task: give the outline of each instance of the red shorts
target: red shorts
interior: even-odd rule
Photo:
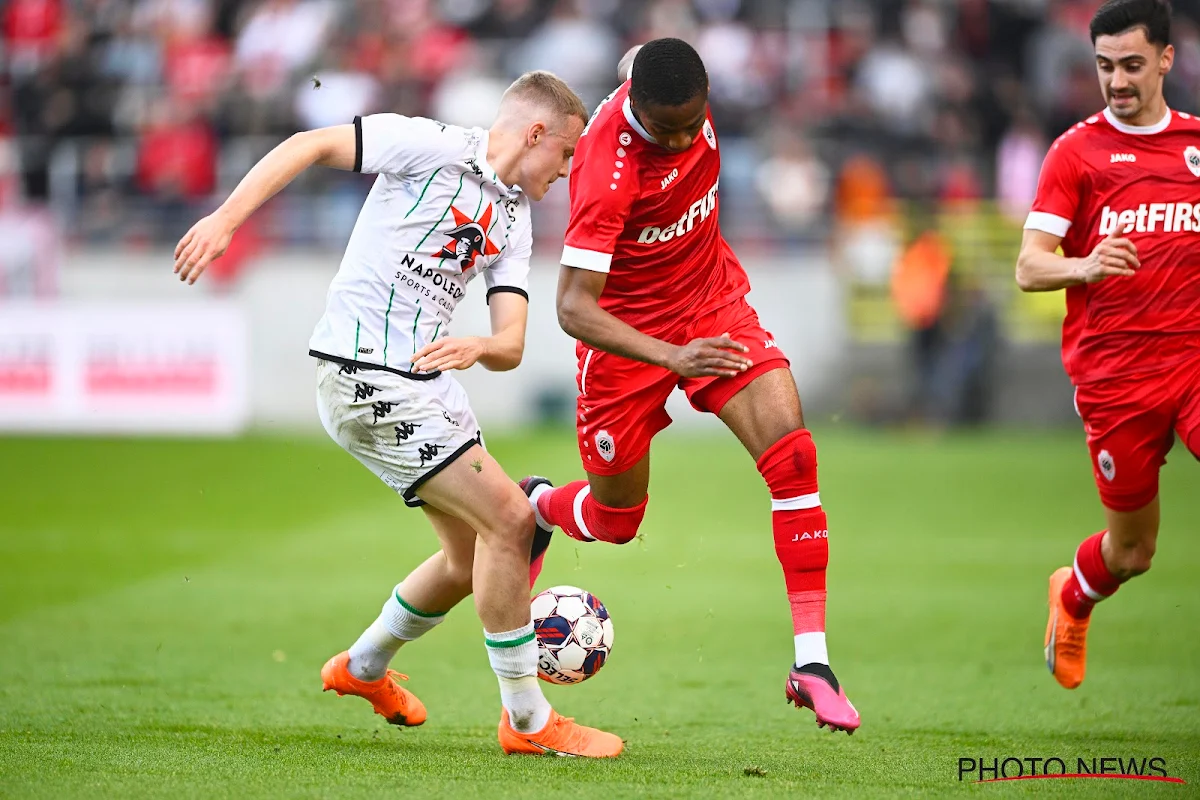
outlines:
[[[577,344],[578,371],[577,432],[582,463],[587,472],[604,476],[620,474],[632,467],[648,453],[652,437],[672,422],[664,406],[675,387],[683,388],[694,409],[718,414],[728,400],[758,376],[773,369],[789,367],[789,361],[775,343],[773,335],[761,327],[757,314],[743,297],[734,302],[703,315],[660,338],[680,346],[696,338],[715,337],[728,332],[734,340],[747,346],[753,366],[736,377],[683,378],[664,368],[632,360]]]
[[[1084,423],[1096,483],[1104,506],[1116,511],[1135,511],[1150,503],[1158,494],[1159,471],[1173,445],[1176,433],[1192,455],[1200,460],[1200,358],[1181,366],[1148,375],[1131,376],[1077,387],[1075,395],[1076,409]]]

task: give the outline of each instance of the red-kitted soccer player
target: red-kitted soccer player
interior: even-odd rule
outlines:
[[[748,449],[771,492],[775,548],[783,569],[794,625],[795,662],[785,685],[789,701],[814,710],[819,725],[853,733],[861,720],[829,666],[825,637],[828,524],[819,497],[816,448],[803,420],[800,401],[788,361],[744,297],[750,288],[746,274],[718,227],[719,144],[708,109],[708,78],[701,58],[682,40],[666,38],[645,43],[634,57],[631,77],[600,105],[581,138],[570,175],[571,208],[559,282],[558,315],[563,329],[578,340],[578,443],[587,478],[554,489],[543,478],[524,481],[544,530],[558,526],[575,539],[623,544],[634,539],[648,503],[649,449],[652,437],[671,422],[663,404],[676,387],[683,388],[695,409],[717,415]]]
[[[1109,0],[1096,12],[1090,27],[1100,84],[1108,107],[1059,136],[1046,158],[1017,264],[1017,282],[1024,291],[1067,290],[1067,312],[1063,335],[1063,361],[1075,388],[1075,406],[1083,421],[1095,479],[1105,511],[1107,529],[1084,540],[1076,552],[1073,567],[1061,567],[1050,576],[1050,615],[1045,638],[1046,664],[1062,687],[1076,688],[1085,677],[1087,628],[1094,604],[1114,594],[1122,583],[1150,569],[1160,522],[1159,473],[1177,433],[1187,449],[1200,459],[1200,178],[1200,120],[1165,106],[1162,84],[1175,58],[1170,39],[1171,7],[1165,0]]]

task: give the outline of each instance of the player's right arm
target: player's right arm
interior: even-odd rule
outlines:
[[[594,348],[627,358],[664,367],[684,377],[720,376],[733,377],[751,366],[752,362],[743,355],[749,348],[725,336],[696,339],[683,346],[674,345],[641,332],[601,308],[598,301],[607,280],[606,273],[574,268],[563,264],[560,273],[557,303],[559,324],[566,333]]]
[[[1084,194],[1089,191],[1090,178],[1075,148],[1080,141],[1077,127],[1058,138],[1045,157],[1033,205],[1025,226],[1022,243],[1016,266],[1016,283],[1025,292],[1052,291],[1078,285],[1097,282],[1113,276],[1132,275],[1139,265],[1135,245],[1115,230],[1095,246],[1088,256],[1081,258],[1066,257],[1058,253],[1059,246],[1079,216]]]
[[[615,159],[626,157],[616,141],[606,145],[590,137],[616,136],[603,129],[585,134],[570,175],[570,215],[564,243],[557,298],[559,326],[571,336],[595,349],[669,369],[685,377],[734,376],[751,365],[742,354],[749,349],[726,336],[695,340],[681,347],[647,335],[602,308],[599,303],[618,244],[636,198],[638,182],[637,166],[627,160],[623,169],[613,174],[613,160],[605,160],[607,146]]]
[[[1095,283],[1112,276],[1131,276],[1139,266],[1136,247],[1130,240],[1119,236],[1115,231],[1099,243],[1086,258],[1068,258],[1057,253],[1062,238],[1051,233],[1034,229],[1025,229],[1016,268],[1016,282],[1024,292],[1052,291],[1078,285]]]
[[[255,165],[218,209],[195,224],[176,245],[174,271],[190,284],[195,282],[213,260],[224,254],[235,232],[257,208],[285,187],[309,166],[320,165],[346,170],[354,169],[358,150],[355,125],[341,125],[297,133],[276,147]]]
[[[354,123],[297,133],[276,147],[255,165],[218,209],[192,227],[176,246],[174,269],[181,279],[193,284],[213,260],[225,253],[235,232],[256,209],[286,186],[307,168],[317,165],[365,173],[383,173],[411,177],[445,163],[466,146],[461,129],[453,129],[432,120],[385,113],[355,118]]]

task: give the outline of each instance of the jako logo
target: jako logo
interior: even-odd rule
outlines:
[[[1110,163],[1133,163],[1137,161],[1136,155],[1131,153],[1114,153],[1110,155]]]
[[[1099,236],[1104,237],[1119,229],[1122,233],[1139,232],[1157,232],[1161,225],[1161,232],[1169,233],[1188,232],[1200,232],[1200,204],[1182,203],[1144,203],[1135,209],[1128,209],[1117,212],[1106,205],[1102,211],[1102,216],[1099,228]]]
[[[794,542],[806,540],[821,539],[828,539],[828,529],[811,532],[805,532],[802,534],[794,534],[792,541]]]
[[[668,186],[678,177],[679,173],[678,168],[674,168],[661,182],[661,189],[664,189]]]
[[[643,229],[638,239],[639,243],[667,242],[673,238],[680,237],[691,231],[695,227],[696,223],[705,221],[716,208],[716,202],[719,180],[713,185],[704,196],[692,203],[687,212],[676,222],[670,224],[665,227],[649,226]]]

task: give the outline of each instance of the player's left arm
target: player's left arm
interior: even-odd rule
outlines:
[[[489,298],[492,335],[485,337],[444,337],[428,344],[414,355],[412,367],[414,372],[428,372],[466,369],[478,363],[490,371],[507,371],[518,367],[523,357],[528,311],[528,300],[522,293],[500,292]]]
[[[491,324],[491,337],[449,337],[431,342],[413,356],[413,370],[421,372],[452,369],[465,369],[477,363],[492,371],[507,371],[517,368],[523,357],[528,311],[528,277],[532,247],[532,227],[528,200],[523,198],[515,204],[506,204],[503,212],[511,225],[505,251],[484,273]]]

